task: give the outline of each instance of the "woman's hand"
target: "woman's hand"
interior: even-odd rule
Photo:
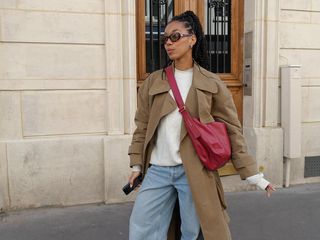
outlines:
[[[141,172],[139,171],[132,171],[131,176],[130,174],[129,179],[130,187],[132,187],[135,179],[139,176]],[[139,188],[139,185],[138,186]]]
[[[270,197],[272,192],[276,191],[276,189],[270,184],[265,188],[266,192],[266,195],[269,199]]]

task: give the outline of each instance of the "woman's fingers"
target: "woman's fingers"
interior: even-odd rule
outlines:
[[[276,191],[276,190],[270,183],[266,188],[266,194],[269,199],[270,197],[272,192]]]
[[[134,191],[138,191],[141,186],[141,184],[139,184],[134,190]]]
[[[136,171],[133,171],[130,176],[129,179],[130,187],[132,187],[135,179],[140,175],[140,172]]]

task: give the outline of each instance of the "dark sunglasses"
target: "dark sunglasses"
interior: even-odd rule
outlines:
[[[161,42],[162,44],[166,44],[166,43],[170,38],[171,42],[176,42],[182,38],[184,37],[188,37],[194,35],[192,34],[183,34],[179,32],[175,32],[171,34],[168,36],[164,36],[166,35],[161,36]]]

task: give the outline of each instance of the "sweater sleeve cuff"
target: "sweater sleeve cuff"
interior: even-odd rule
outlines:
[[[249,184],[253,184],[257,186],[259,189],[263,190],[267,189],[265,188],[271,183],[265,179],[264,180],[264,176],[263,173],[258,173],[258,174],[251,176],[246,179]]]
[[[266,190],[267,186],[271,183],[270,182],[263,178],[262,178],[257,185],[261,190]]]
[[[141,166],[139,165],[133,165],[132,167],[132,171],[135,172],[141,172]]]

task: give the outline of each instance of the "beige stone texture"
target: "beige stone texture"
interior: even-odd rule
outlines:
[[[268,127],[277,127],[278,125],[279,114],[280,108],[280,103],[279,90],[280,92],[279,85],[279,79],[275,78],[266,78],[265,80],[267,84],[266,85],[266,90],[265,88],[266,93],[265,108],[265,126]]]
[[[1,0],[0,3],[0,8],[15,8],[16,6],[16,1],[18,0]]]
[[[292,23],[282,22],[280,25],[280,47],[285,49],[288,48],[292,48],[297,49],[301,48],[306,49],[306,48],[313,49],[319,49],[320,47],[320,35],[318,34],[314,34],[320,32],[320,24],[312,24],[296,23]]]
[[[320,86],[316,86],[318,87],[306,87],[302,88],[302,122],[320,122],[320,103],[319,99],[320,93]]]
[[[312,10],[313,0],[280,0],[280,5],[281,9],[286,9],[303,10]]]
[[[124,132],[127,134],[132,134],[135,128],[134,119],[135,112],[137,104],[136,95],[137,92],[136,75],[136,24],[135,17],[132,15],[124,15],[122,18],[122,23],[123,31],[122,33],[124,41],[123,44],[123,72],[124,80],[123,84],[124,100]],[[129,1],[129,4],[123,4],[124,9],[122,10],[125,12],[131,11],[135,9],[135,5],[133,1]],[[126,39],[133,39],[127,42]]]
[[[134,122],[134,118],[137,106],[137,100],[136,96],[137,82],[136,78],[132,79],[125,79],[124,82],[124,130],[125,134],[133,134],[134,131],[136,127]]]
[[[107,88],[108,90],[106,94],[106,110],[108,118],[106,119],[107,123],[107,133],[110,135],[115,135],[124,134],[124,98],[123,85],[124,83],[122,78],[119,78],[115,79],[108,79],[107,82]]]
[[[244,114],[244,120],[245,126],[251,126],[255,128],[264,127],[277,127],[278,110],[274,108],[279,106],[278,94],[279,62],[279,0],[265,1],[250,1],[245,1],[245,16],[248,15],[245,26],[246,31],[253,31],[252,62],[252,77],[253,81],[252,86],[252,96],[248,97],[245,97]]]
[[[72,80],[83,79],[87,80],[92,79],[103,79],[105,75],[105,46],[87,45],[50,44],[33,44],[17,43],[15,44],[5,43],[0,45],[0,80],[16,79],[29,80],[50,79],[57,80],[64,79]],[[56,85],[60,85],[58,81]]]
[[[112,0],[104,0],[105,4],[105,13],[109,15],[109,14],[116,15],[114,14],[121,15],[122,13],[122,4],[128,4],[127,1],[128,0],[120,0],[116,1]]]
[[[240,176],[238,175],[232,175],[228,176],[225,176],[221,177],[221,179],[224,191],[226,192],[245,191],[250,190],[254,190],[258,189],[253,185],[249,185],[246,181],[241,180]]]
[[[266,5],[267,13],[265,17],[266,21],[265,37],[266,39],[264,43],[267,49],[262,56],[266,59],[266,63],[264,66],[264,79],[265,97],[264,101],[265,113],[264,126],[276,128],[278,125],[278,110],[280,106],[279,101],[279,11],[278,0],[274,0],[270,1],[266,1]]]
[[[251,22],[255,20],[255,0],[245,0],[244,3],[245,14],[244,15],[244,24],[245,26]]]
[[[280,57],[281,61],[280,61],[282,65],[301,65],[301,76],[303,85],[309,85],[308,81],[310,80],[311,81],[310,85],[315,84],[319,84],[320,82],[320,75],[318,63],[320,58],[320,53],[319,51],[315,51],[304,49],[281,49],[280,52]]]
[[[265,176],[265,178],[274,184],[274,186],[281,187],[283,183],[283,130],[280,128],[250,128],[244,127],[244,134],[248,144],[248,149],[249,153],[253,155],[257,159],[258,168],[261,169]]]
[[[265,3],[265,7],[267,11],[267,12],[264,18],[265,21],[269,21],[273,22],[273,21],[277,22],[279,21],[280,9],[280,4],[279,0],[268,0],[266,1],[262,1]]]
[[[135,7],[136,3],[134,1],[128,0],[121,0],[122,13],[125,14],[134,15],[136,14],[135,10],[136,6]],[[109,0],[105,0],[107,1]]]
[[[78,90],[101,89],[106,90],[106,83],[105,79],[93,79],[89,80],[85,79],[71,80],[73,79],[59,80],[49,80],[43,79],[33,80],[13,79],[8,80],[0,80],[0,89],[3,90],[67,90],[65,89],[72,90]]]
[[[311,156],[316,156],[320,155],[320,141],[318,140],[320,135],[320,124],[319,122],[316,122],[312,123],[303,123],[302,126],[302,150],[304,154],[304,155]]]
[[[108,117],[107,122],[107,130],[108,134],[113,135],[124,134],[124,93],[123,70],[123,50],[124,52],[123,43],[124,40],[122,36],[122,16],[117,14],[113,14],[105,16],[106,28],[106,47],[105,51],[106,57],[106,71],[107,79],[106,83],[107,93],[107,107],[106,109]],[[115,9],[111,10],[115,12]],[[114,111],[115,108],[118,111]],[[116,38],[113,36],[117,36]]]
[[[245,113],[245,115],[243,117],[243,126],[249,127],[253,127],[254,117],[253,107],[252,100],[252,96],[243,96],[243,110]]]
[[[123,19],[121,15],[105,15],[106,33],[106,71],[108,79],[115,79],[123,76],[123,54],[124,50],[122,42],[124,41],[128,42],[122,36],[123,32],[122,27],[122,19]],[[128,44],[124,44],[125,48]]]
[[[22,42],[67,43],[98,44],[104,44],[104,16],[101,14],[79,14],[55,12],[22,11],[20,10],[2,10],[0,13],[1,22],[0,26],[2,30],[1,35],[1,40],[13,42]]]
[[[104,138],[104,148],[105,170],[105,203],[112,203],[122,201],[130,201],[134,200],[136,194],[137,193],[133,192],[128,195],[125,195],[122,191],[122,187],[126,184],[131,173],[131,168],[130,170],[129,163],[128,148],[132,138],[132,135],[125,135],[121,136],[108,136]]]
[[[18,2],[17,7],[21,9],[27,9],[47,11],[57,11],[80,12],[104,13],[104,0],[49,0],[40,0],[42,1],[34,0],[18,0]],[[6,0],[9,1],[11,0]]]
[[[22,138],[22,126],[20,97],[20,93],[18,92],[4,91],[0,91],[0,140],[3,139],[17,139]],[[2,88],[1,84],[1,80],[0,83],[0,88]]]
[[[320,24],[320,8],[318,12],[311,12],[311,23],[314,24]]]
[[[264,54],[267,59],[266,61],[267,65],[265,67],[265,73],[267,78],[278,78],[279,76],[279,27],[279,23],[277,22],[268,22],[268,29],[266,35],[266,46],[267,48],[265,53]]]
[[[123,56],[122,62],[123,64],[123,75],[125,79],[128,78],[136,78],[136,63],[135,65],[136,59],[136,27],[135,16],[129,15],[126,15],[122,16],[122,26],[123,50],[122,48]],[[132,39],[130,41],[126,40],[128,39]]]
[[[8,143],[7,148],[8,166],[8,170],[11,204],[11,209],[20,208],[25,208],[58,205],[64,206],[69,205],[89,203],[102,202],[104,197],[104,181],[103,142],[102,137],[85,137],[81,138],[47,139],[27,140]]]
[[[316,77],[312,78],[303,78],[301,79],[302,83],[302,86],[305,87],[309,86],[316,87],[320,87],[320,77]]]
[[[320,11],[320,1],[318,0],[312,0],[312,10],[315,11]]]
[[[0,212],[4,211],[9,205],[9,194],[8,183],[7,164],[6,143],[2,142],[0,142]]]
[[[61,134],[106,133],[106,129],[105,122],[106,122],[105,109],[105,91],[96,90],[88,91],[82,91],[27,91],[22,93],[22,106],[23,120],[24,136],[50,135]]]
[[[304,12],[298,11],[286,10],[282,10],[280,14],[280,16],[281,22],[294,23],[309,23],[311,22],[311,18],[312,14],[311,12],[307,12],[303,11]]]
[[[302,158],[289,159],[290,163],[290,185],[306,183],[306,179],[304,177],[304,157],[300,157]]]

